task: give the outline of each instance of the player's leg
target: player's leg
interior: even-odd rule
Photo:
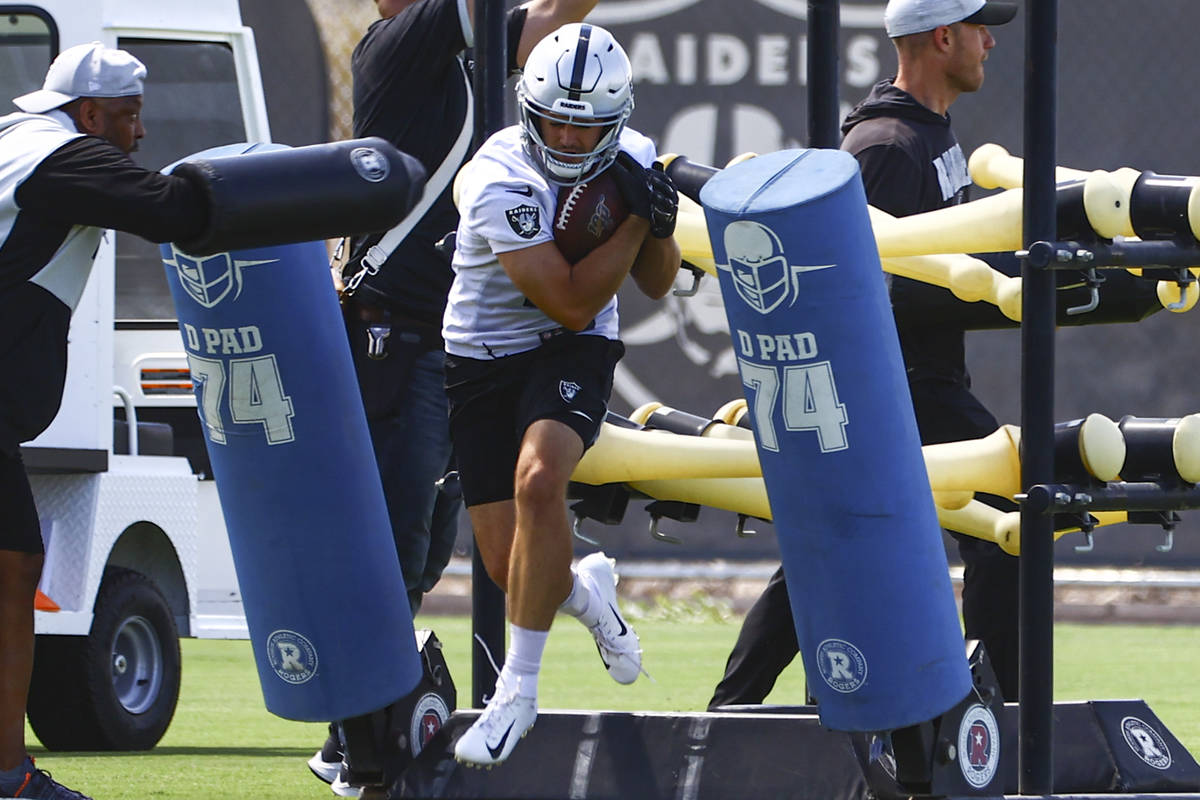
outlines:
[[[517,405],[530,356],[523,354],[493,362],[447,357],[447,392],[451,407],[450,423],[463,497],[474,528],[475,544],[489,576],[508,594],[512,590],[511,562],[517,518],[514,497],[514,478],[520,444],[517,438]],[[536,674],[547,633],[510,625],[508,651],[492,697],[474,724],[455,743],[455,757],[469,765],[491,765],[505,760],[536,719]]]
[[[541,355],[526,388],[522,406],[532,426],[540,421],[555,421],[574,431],[584,450],[596,441],[607,410],[607,403],[611,394],[613,369],[625,350],[620,342],[589,335],[562,336],[540,348]],[[560,610],[580,620],[593,635],[602,662],[612,678],[622,684],[632,683],[641,671],[641,647],[634,629],[621,615],[617,598],[615,562],[601,553],[593,553],[580,561],[568,577],[570,581]],[[570,545],[564,496],[566,485],[563,481],[561,489],[555,488],[555,518],[545,522],[561,532]]]
[[[565,497],[570,476],[583,453],[583,443],[577,433],[569,427],[553,419],[539,419],[526,430],[517,464],[515,488],[516,525],[510,562],[509,585],[509,613],[513,624],[530,629],[548,631],[557,609],[571,591],[572,575],[570,569],[572,553]]]
[[[467,509],[474,533],[474,543],[489,576],[507,595],[509,591],[509,574],[516,515],[514,502],[510,499],[486,503],[469,505]]]
[[[565,498],[567,482],[583,450],[582,442],[572,429],[551,420],[538,420],[525,433],[517,463],[514,500],[469,507],[484,561],[499,561],[497,551],[504,546],[505,533],[511,533],[507,569],[509,647],[493,695],[479,719],[456,743],[456,757],[468,763],[489,765],[505,760],[536,719],[538,680],[543,652],[555,612],[570,590],[571,547],[566,517]],[[501,568],[498,564],[488,569],[493,576]]]
[[[515,527],[514,494],[514,477],[520,443],[517,408],[531,355],[519,354],[501,359],[486,361],[448,355],[445,359],[446,392],[449,403],[449,424],[463,504],[467,507],[474,531],[475,543],[488,574],[503,591],[508,591],[509,559]]]
[[[477,547],[489,575],[508,593],[509,645],[493,693],[477,720],[455,743],[455,759],[470,765],[491,765],[504,761],[535,722],[537,713],[537,675],[548,631],[520,627],[512,617],[512,592],[518,581],[513,573],[511,555],[515,551],[513,534],[516,518],[516,504],[510,499],[479,504],[468,504]]]

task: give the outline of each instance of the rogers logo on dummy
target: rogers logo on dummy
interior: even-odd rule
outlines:
[[[966,781],[973,787],[982,788],[991,782],[999,766],[1000,754],[1000,733],[995,717],[989,708],[978,703],[969,707],[961,720],[958,735],[958,760],[961,771]]]

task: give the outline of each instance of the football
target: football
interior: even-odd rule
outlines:
[[[609,238],[618,225],[628,216],[628,208],[618,189],[617,183],[606,170],[598,175],[576,186],[560,188],[553,225],[553,237],[563,255],[570,264],[576,263]]]

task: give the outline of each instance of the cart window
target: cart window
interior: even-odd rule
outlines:
[[[212,147],[246,140],[233,52],[226,43],[122,38],[118,46],[132,53],[146,65],[148,72],[145,88],[143,118],[147,133],[133,159],[146,168],[159,169],[183,157]],[[166,320],[174,327],[175,314],[157,246],[132,235],[118,233],[116,241],[116,320],[121,321]]]
[[[48,16],[38,10],[27,7],[7,6],[0,4],[0,116],[17,110],[9,99],[40,88],[49,65],[57,51],[57,30]]]

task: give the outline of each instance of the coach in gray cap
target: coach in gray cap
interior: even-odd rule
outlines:
[[[143,81],[147,70],[140,61],[126,51],[105,47],[100,41],[71,47],[59,55],[50,66],[42,89],[17,97],[13,101],[21,110],[31,113],[44,113],[80,98],[119,98],[143,95]]]
[[[13,103],[24,112],[41,115],[58,109],[70,117],[77,131],[105,138],[115,133],[119,140],[110,143],[128,153],[137,150],[137,142],[145,133],[140,117],[144,79],[148,71],[141,62],[126,51],[106,47],[100,41],[70,47],[61,53],[52,63],[46,75],[42,89],[14,98]]]
[[[37,437],[57,415],[65,385],[68,326],[91,270],[105,228],[127,231],[157,242],[191,238],[204,230],[209,210],[201,191],[183,178],[146,171],[128,158],[145,132],[141,117],[144,67],[132,54],[94,42],[65,49],[50,65],[42,88],[12,100],[21,111],[0,117],[0,577],[0,791],[0,796],[50,800],[88,800],[35,767],[24,746],[24,722],[34,651],[33,607],[44,558],[38,515],[18,445]]]
[[[885,28],[888,36],[893,39],[904,36],[931,31],[939,27],[961,22],[988,26],[1005,24],[1014,18],[1017,8],[1016,4],[1011,2],[994,2],[982,0],[891,0],[885,10]]]

